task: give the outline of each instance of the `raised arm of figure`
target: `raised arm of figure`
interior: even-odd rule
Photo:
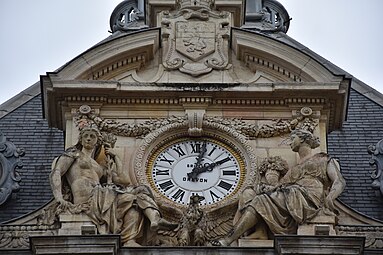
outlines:
[[[113,148],[109,146],[105,146],[105,154],[110,156],[113,161],[113,173],[112,177],[113,179],[113,183],[124,186],[128,186],[131,185],[130,177],[129,176],[127,171],[124,171],[122,162],[120,158],[116,153]]]

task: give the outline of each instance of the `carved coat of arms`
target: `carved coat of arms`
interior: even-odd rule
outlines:
[[[211,72],[213,70],[223,70],[230,67],[228,55],[228,48],[230,13],[226,12],[220,12],[211,10],[212,5],[203,4],[203,0],[199,1],[200,5],[188,5],[188,0],[180,0],[178,3],[178,10],[172,13],[164,12],[161,14],[162,22],[162,39],[164,51],[163,56],[163,65],[166,70],[178,70],[193,76],[197,76]]]

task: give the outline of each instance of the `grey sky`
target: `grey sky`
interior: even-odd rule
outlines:
[[[0,0],[0,67],[1,83],[0,104],[14,96],[39,80],[39,76],[58,68],[109,35],[109,18],[113,10],[121,0]],[[383,65],[379,63],[383,56],[383,31],[380,12],[383,8],[383,0],[279,0],[285,7],[292,18],[288,35],[377,90],[383,93],[383,83],[379,78],[383,72]]]

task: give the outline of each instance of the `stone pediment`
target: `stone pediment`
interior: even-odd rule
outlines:
[[[338,82],[347,91],[343,77],[335,75],[312,57],[290,46],[258,33],[250,32],[239,29],[233,29],[230,41],[221,37],[224,43],[232,45],[231,49],[223,47],[221,43],[214,42],[214,38],[224,36],[216,31],[220,30],[213,21],[189,21],[182,20],[171,23],[176,27],[180,28],[185,27],[193,29],[172,34],[163,30],[161,39],[157,29],[146,30],[109,39],[93,47],[74,59],[54,73],[47,74],[55,80],[114,80],[128,82],[153,83],[224,83],[228,84],[239,83],[314,82]],[[203,40],[192,36],[194,30],[211,31],[202,33]],[[173,41],[173,45],[169,49],[169,41]],[[197,28],[203,23],[203,28]],[[163,41],[160,49],[160,39]]]

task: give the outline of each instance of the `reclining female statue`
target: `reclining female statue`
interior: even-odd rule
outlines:
[[[288,170],[276,186],[269,186],[270,188],[262,193],[253,196],[253,198],[240,208],[240,217],[234,225],[234,228],[227,237],[211,242],[216,246],[225,246],[229,245],[240,237],[251,228],[266,225],[271,233],[276,234],[296,234],[298,225],[314,217],[320,212],[327,214],[334,215],[335,210],[334,205],[334,201],[341,193],[345,186],[345,181],[340,172],[340,168],[338,162],[330,157],[325,153],[318,153],[312,156],[312,149],[319,147],[319,139],[309,132],[304,130],[294,130],[290,136],[290,142],[291,149],[299,154],[299,161],[297,165]]]

